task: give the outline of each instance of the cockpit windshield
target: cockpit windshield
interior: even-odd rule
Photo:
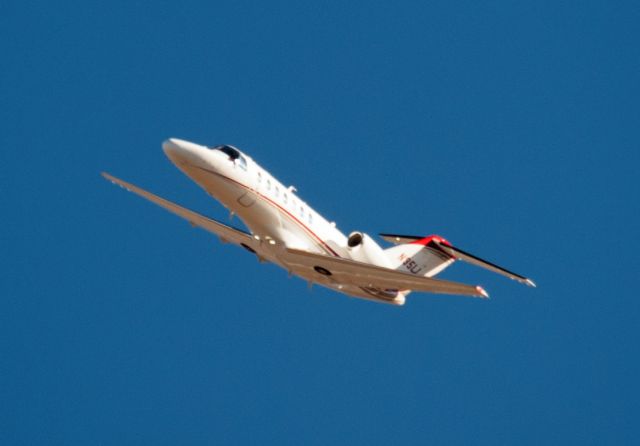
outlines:
[[[217,146],[212,149],[217,150],[219,150],[223,152],[228,155],[231,160],[233,160],[237,159],[241,156],[239,151],[233,147],[228,145],[220,145],[222,146]]]
[[[219,146],[213,147],[213,150],[219,150],[228,155],[229,159],[239,165],[242,169],[247,170],[247,165],[245,157],[241,154],[239,150],[232,146],[228,145],[221,145]]]

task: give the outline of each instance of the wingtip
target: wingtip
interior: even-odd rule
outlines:
[[[131,187],[135,187],[113,176],[106,172],[101,172],[101,174],[105,179],[118,186],[128,191],[132,191]]]
[[[478,291],[479,295],[479,297],[481,297],[485,299],[489,299],[489,295],[485,289],[480,286],[476,286],[476,290]]]
[[[114,177],[107,172],[103,171],[99,173],[101,176],[109,181],[113,182],[114,178]]]
[[[536,287],[538,286],[530,279],[526,279],[525,282],[525,284],[531,287],[537,288]]]

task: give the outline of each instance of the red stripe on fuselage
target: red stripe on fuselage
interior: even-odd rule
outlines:
[[[287,210],[266,196],[256,190],[222,174],[202,167],[196,166],[190,164],[190,166],[195,167],[208,173],[213,174],[221,178],[231,182],[255,194],[278,209],[290,218],[311,235],[320,242],[321,247],[336,257],[342,257],[337,253],[324,241],[300,220]]]

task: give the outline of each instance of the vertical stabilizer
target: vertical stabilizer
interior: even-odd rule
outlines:
[[[388,248],[384,251],[394,269],[420,276],[432,277],[441,272],[455,261],[455,258],[440,248],[440,244],[449,244],[443,238],[436,235],[433,235],[428,237],[420,238],[408,243],[402,244]]]

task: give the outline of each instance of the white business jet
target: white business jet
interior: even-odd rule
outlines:
[[[440,236],[413,236],[389,234],[380,234],[383,239],[396,245],[385,249],[363,232],[354,232],[346,236],[297,196],[294,186],[286,187],[248,156],[233,146],[227,145],[208,147],[172,138],[163,143],[164,152],[174,164],[208,193],[241,219],[250,232],[235,228],[180,206],[106,173],[105,178],[187,220],[193,225],[217,235],[222,242],[236,244],[257,256],[259,260],[272,262],[307,281],[310,286],[315,283],[352,296],[395,305],[403,305],[408,294],[412,291],[459,295],[487,298],[488,294],[481,287],[432,278],[459,259],[498,273],[530,286],[535,286],[531,280],[474,256],[452,245]]]

